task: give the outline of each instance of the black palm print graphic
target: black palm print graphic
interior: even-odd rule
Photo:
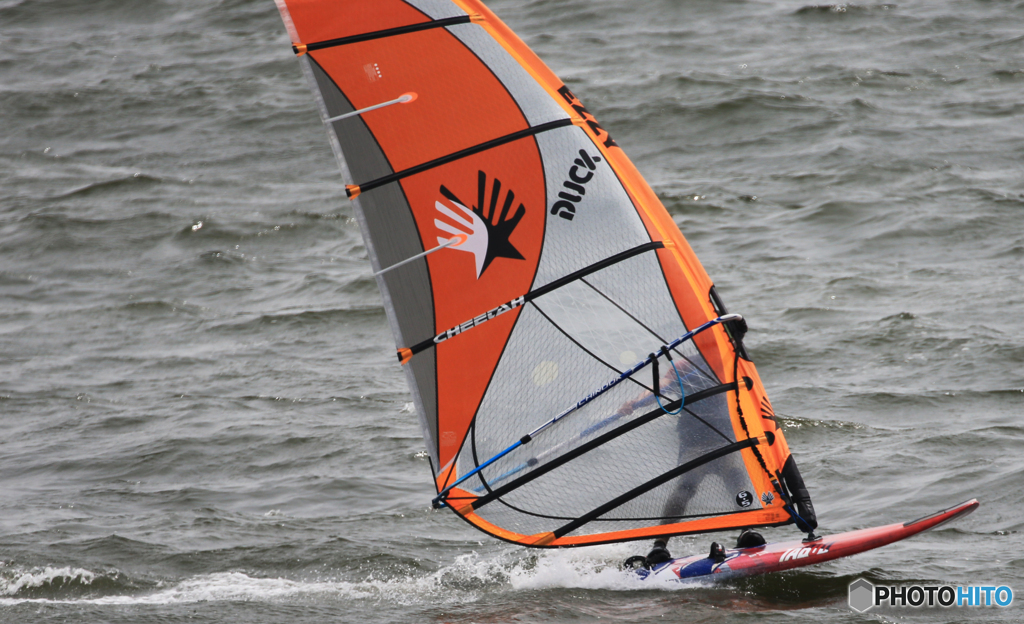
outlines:
[[[491,189],[489,205],[485,213],[487,177],[484,171],[478,171],[478,203],[471,208],[473,212],[480,216],[486,227],[488,236],[488,245],[481,272],[481,276],[495,258],[525,259],[509,240],[514,230],[525,214],[525,207],[521,202],[510,219],[507,215],[516,198],[514,193],[510,188],[506,193],[500,214],[496,214],[498,201],[501,191],[501,181],[495,178]],[[442,184],[439,191],[449,200],[467,206]]]

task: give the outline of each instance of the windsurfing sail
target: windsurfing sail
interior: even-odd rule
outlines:
[[[727,313],[704,270],[663,205],[621,149],[570,89],[502,22],[478,0],[276,0],[299,62],[312,88],[364,239],[423,429],[437,491],[436,506],[445,506],[479,529],[504,540],[537,547],[573,546],[791,522],[782,474],[790,453],[758,375],[742,347],[743,320]]]

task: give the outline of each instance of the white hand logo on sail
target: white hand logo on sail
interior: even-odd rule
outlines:
[[[488,247],[488,233],[486,225],[480,216],[463,205],[452,200],[448,200],[458,209],[458,213],[439,201],[435,201],[435,208],[442,214],[459,225],[454,226],[447,222],[439,219],[434,220],[435,227],[455,236],[451,239],[437,237],[438,244],[444,245],[453,240],[461,238],[462,242],[456,242],[449,246],[453,249],[469,252],[474,255],[476,270],[476,277],[479,278],[483,270]]]
[[[444,232],[454,234],[456,238],[446,239],[438,236],[438,242],[447,247],[473,253],[478,280],[497,257],[523,261],[524,257],[509,239],[527,212],[521,201],[515,211],[515,193],[510,189],[505,190],[503,203],[498,202],[502,196],[502,183],[495,177],[488,186],[486,173],[480,169],[477,178],[477,203],[470,208],[443,184],[438,188],[445,201],[435,201],[438,213],[450,220],[434,219],[435,226]]]

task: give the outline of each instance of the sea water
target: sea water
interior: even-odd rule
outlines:
[[[1024,2],[917,0],[821,6],[781,1],[496,0],[489,3],[581,98],[647,177],[702,260],[728,307],[749,320],[748,344],[813,496],[824,532],[835,532],[909,520],[976,496],[983,504],[975,514],[912,540],[821,566],[720,585],[642,584],[616,568],[618,561],[648,549],[646,542],[568,551],[531,551],[496,541],[429,503],[433,491],[424,447],[377,288],[324,132],[273,1],[0,0],[0,622],[579,622],[583,621],[848,622],[855,616],[846,604],[849,582],[1006,585],[1024,592],[1024,279]],[[1019,605],[1006,609],[904,610],[884,616],[925,622],[1022,620]],[[718,535],[673,539],[675,554],[703,553]],[[793,539],[795,530],[766,530],[769,539]]]

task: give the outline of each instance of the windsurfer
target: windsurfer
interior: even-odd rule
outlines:
[[[782,475],[796,511],[793,521],[802,532],[812,533],[818,525],[813,504],[797,467],[795,460],[791,454],[786,462]],[[648,566],[656,565],[669,561],[673,558],[668,549],[669,536],[655,540],[652,548],[645,559]],[[737,539],[736,548],[749,548],[764,545],[766,540],[757,532],[749,528],[742,530]],[[685,485],[681,483],[680,490],[684,489]],[[678,499],[674,497],[669,504]]]
[[[796,511],[793,521],[802,532],[812,533],[818,525],[813,504],[797,467],[795,460],[791,454],[785,465],[782,475]],[[656,565],[669,561],[673,558],[668,548],[669,537],[655,539],[651,550],[646,557],[646,562],[648,566]],[[760,534],[750,528],[742,530],[737,539],[736,548],[749,548],[763,545],[767,542]]]
[[[705,480],[712,474],[729,485],[742,483],[749,478],[741,465],[718,464],[713,471],[710,466],[702,466],[679,477],[674,493],[666,501],[662,515],[664,524],[674,523],[687,516],[687,507],[701,489]],[[712,451],[722,443],[720,435],[712,424],[716,419],[716,409],[710,406],[702,410],[694,406],[686,410],[709,426],[696,428],[686,427],[687,419],[679,419],[678,426],[680,439],[679,462],[683,463],[697,455]],[[794,458],[790,454],[781,473],[783,481],[795,509],[793,520],[801,531],[811,533],[818,526],[813,505]],[[686,358],[670,359],[670,370],[659,379],[659,394],[663,396],[685,396],[686,380],[701,375],[699,369]],[[672,559],[668,546],[669,537],[656,539],[646,558],[647,565],[656,565]],[[760,534],[748,528],[743,530],[737,538],[736,548],[747,548],[762,545],[766,542]],[[636,400],[624,406],[626,412],[655,403],[656,398],[653,392],[646,392]],[[752,496],[747,504],[754,502]]]

